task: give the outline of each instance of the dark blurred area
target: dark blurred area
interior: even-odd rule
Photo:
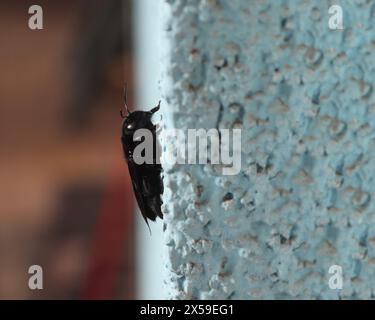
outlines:
[[[123,0],[37,1],[43,10],[43,30],[31,30],[28,26],[29,8],[35,2],[2,0],[0,4],[0,61],[1,65],[0,86],[0,142],[0,299],[129,299],[134,298],[133,199],[130,182],[121,152],[120,133],[121,120],[119,116],[123,86],[126,81],[132,89],[132,58],[131,1]],[[28,286],[28,267],[35,263],[43,268],[44,290],[30,290]],[[129,89],[128,96],[132,103],[132,93]]]

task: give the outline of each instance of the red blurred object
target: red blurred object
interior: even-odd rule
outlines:
[[[101,208],[98,217],[91,246],[91,253],[89,257],[87,276],[83,284],[81,299],[114,299],[117,293],[116,288],[117,281],[122,281],[120,277],[126,242],[132,241],[134,219],[133,221],[134,200],[130,177],[125,163],[121,153],[120,143],[116,147],[116,158],[106,191],[103,197]],[[128,283],[133,280],[130,278],[127,284],[133,286],[133,283]]]

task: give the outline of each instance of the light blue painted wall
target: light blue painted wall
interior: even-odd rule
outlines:
[[[236,126],[242,128],[242,170],[237,176],[222,176],[210,165],[184,165],[166,168],[165,177],[165,218],[167,226],[164,240],[168,248],[168,284],[171,297],[184,299],[229,298],[245,299],[260,298],[303,298],[308,299],[373,298],[375,286],[375,161],[375,98],[373,92],[375,69],[375,2],[362,0],[351,1],[243,0],[168,0],[171,15],[164,14],[170,48],[163,68],[165,75],[162,86],[173,126],[180,128],[226,128]],[[340,4],[344,10],[344,30],[329,30],[328,24],[330,4]],[[330,265],[340,265],[343,269],[343,290],[331,290],[328,285]],[[233,200],[222,201],[227,192],[233,193]]]
[[[134,40],[135,81],[137,90],[136,97],[136,106],[141,110],[147,110],[156,105],[161,98],[159,83],[162,71],[161,66],[163,36],[162,27],[161,10],[162,0],[133,0],[134,12],[133,18],[134,24]],[[163,240],[162,223],[159,219],[156,223],[150,222],[152,233],[151,237],[148,229],[138,209],[136,213],[136,261],[135,265],[136,269],[136,297],[139,299],[165,299],[167,296],[167,289],[164,284],[167,270],[165,267],[166,255],[165,246]]]

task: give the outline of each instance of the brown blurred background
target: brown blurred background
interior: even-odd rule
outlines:
[[[1,108],[0,131],[0,298],[42,299],[51,298],[87,299],[96,298],[107,298],[125,299],[134,298],[133,243],[133,198],[126,166],[121,153],[120,136],[121,120],[119,116],[123,84],[128,81],[130,106],[132,103],[132,58],[131,1],[112,0],[48,1],[20,1],[2,0],[0,4],[0,104]],[[28,287],[28,267],[34,264],[41,265],[44,272],[44,289],[32,291]],[[30,30],[28,26],[28,9],[33,3],[43,7],[44,30]]]

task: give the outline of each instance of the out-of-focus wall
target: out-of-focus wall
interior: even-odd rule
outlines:
[[[31,30],[28,26],[30,1],[0,1],[0,104],[1,108],[0,127],[0,298],[28,298],[32,299],[97,297],[134,298],[133,281],[133,197],[125,163],[123,159],[120,140],[121,120],[118,112],[122,104],[122,90],[125,77],[130,84],[132,78],[131,31],[124,37],[116,39],[114,35],[127,31],[120,28],[124,19],[131,20],[131,9],[117,10],[125,16],[112,15],[112,20],[107,17],[116,6],[131,2],[125,1],[37,1],[43,10],[44,30]],[[33,291],[28,288],[28,267],[34,264],[41,265],[44,271],[44,289]],[[107,286],[92,286],[107,280]],[[115,241],[108,241],[108,231],[112,237]],[[110,198],[115,206],[106,205]],[[127,41],[127,46],[121,46],[121,40]],[[89,64],[85,59],[88,55],[91,59]],[[92,98],[87,102],[86,95]]]

